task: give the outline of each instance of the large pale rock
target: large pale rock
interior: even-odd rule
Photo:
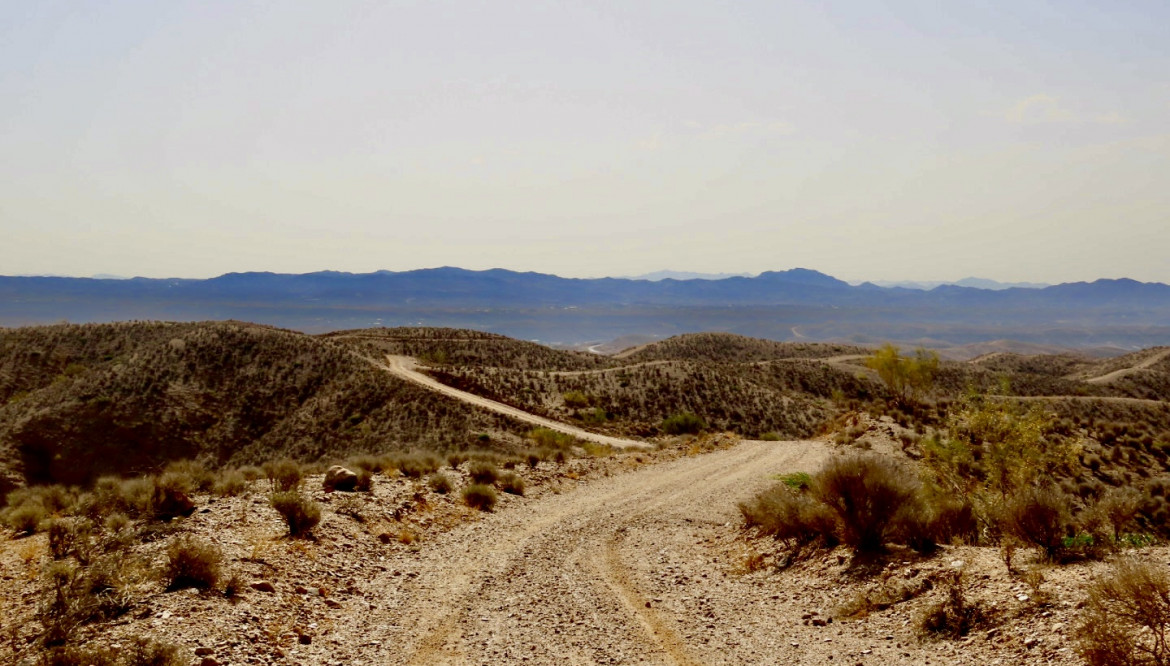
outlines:
[[[325,475],[323,483],[324,491],[331,492],[335,490],[346,491],[353,491],[356,487],[358,481],[358,477],[356,473],[348,469],[338,465],[334,465],[328,469]]]

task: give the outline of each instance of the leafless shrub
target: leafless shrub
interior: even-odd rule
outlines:
[[[1089,588],[1089,598],[1077,634],[1079,652],[1090,666],[1165,666],[1170,663],[1170,577],[1161,566],[1132,559],[1122,559],[1116,563],[1111,572],[1099,579]]]

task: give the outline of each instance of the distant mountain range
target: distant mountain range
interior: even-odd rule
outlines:
[[[625,279],[639,280],[658,281],[666,279],[683,280],[699,279],[708,280],[716,280],[725,279],[731,277],[752,277],[751,273],[703,273],[682,271],[662,270],[627,278]]]
[[[578,279],[497,269],[477,271],[448,267],[399,272],[351,273],[328,271],[304,274],[232,273],[209,279],[103,279],[51,277],[0,277],[0,326],[14,326],[61,321],[82,322],[145,319],[179,320],[238,319],[312,332],[382,325],[436,325],[486,330],[520,338],[571,344],[634,335],[662,336],[713,329],[779,340],[828,340],[861,343],[889,340],[945,346],[1004,339],[1047,345],[1133,348],[1170,343],[1170,285],[1122,279],[1070,283],[1038,288],[981,288],[945,285],[926,290],[863,283],[856,286],[814,270],[796,269],[720,279]]]
[[[1001,290],[1013,288],[1027,288],[1036,289],[1051,286],[1045,283],[1020,282],[1016,283],[1006,283],[984,278],[968,277],[953,282],[939,281],[874,281],[873,284],[884,287],[897,287],[922,290],[929,290],[941,286],[948,285],[993,290]]]

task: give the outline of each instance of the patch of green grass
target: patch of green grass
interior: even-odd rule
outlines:
[[[795,490],[804,490],[810,487],[812,479],[810,474],[801,472],[773,475],[769,478],[780,481],[789,487]]]

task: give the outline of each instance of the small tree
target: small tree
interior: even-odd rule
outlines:
[[[919,346],[913,357],[905,357],[901,355],[898,348],[890,343],[886,343],[866,360],[866,365],[877,372],[882,381],[894,396],[895,402],[902,403],[916,401],[931,390],[939,365],[939,356],[935,353]]]

